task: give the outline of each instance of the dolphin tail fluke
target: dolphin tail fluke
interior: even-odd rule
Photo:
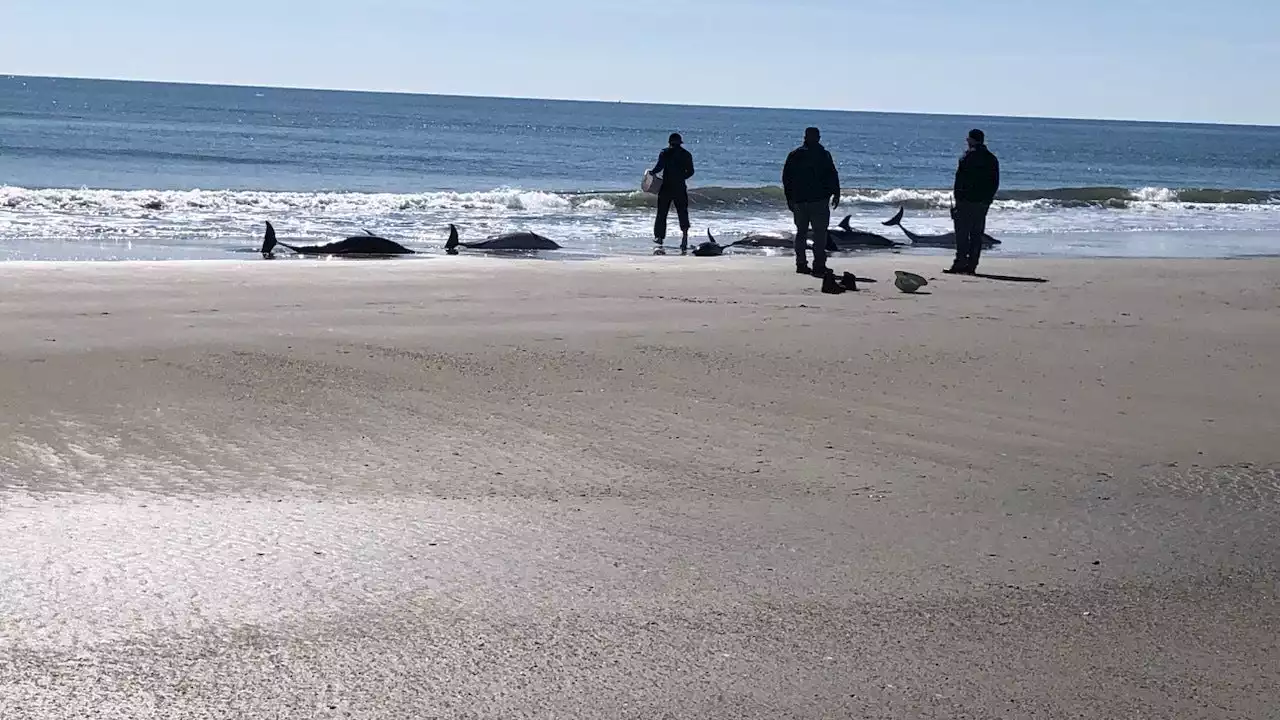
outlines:
[[[900,207],[897,213],[889,220],[883,222],[883,226],[900,226],[902,220],[905,212],[905,208]]]
[[[453,250],[457,248],[460,243],[459,236],[456,226],[450,223],[450,234],[445,246],[445,250]]]
[[[261,250],[261,254],[265,257],[270,256],[273,250],[278,243],[273,225],[270,221],[267,221],[263,244]]]
[[[852,232],[851,224],[850,226],[851,215],[846,215],[841,221],[838,225],[838,227],[846,231]]]

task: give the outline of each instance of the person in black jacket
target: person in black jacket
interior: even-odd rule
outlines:
[[[985,146],[985,136],[982,130],[974,129],[969,132],[967,139],[968,148],[960,160],[956,172],[953,191],[956,204],[951,211],[956,239],[956,255],[952,267],[944,272],[955,274],[975,275],[980,256],[988,211],[999,189],[1000,175],[998,158]]]
[[[650,172],[651,176],[663,172],[662,183],[658,195],[658,208],[654,231],[656,244],[662,245],[666,235],[667,219],[671,205],[675,205],[682,234],[681,251],[687,250],[690,223],[688,208],[689,204],[687,186],[687,180],[695,174],[693,158],[690,152],[682,147],[682,136],[678,133],[672,133],[669,137],[669,146],[660,152],[656,165]]]
[[[841,189],[838,171],[831,155],[820,143],[820,130],[810,126],[806,131],[803,145],[789,153],[783,168],[782,181],[788,207],[793,215],[797,230],[794,241],[796,268],[798,273],[810,273],[818,278],[826,275],[827,229],[830,219],[830,212],[839,206]],[[813,268],[809,269],[806,259],[806,242],[810,227],[813,231]]]

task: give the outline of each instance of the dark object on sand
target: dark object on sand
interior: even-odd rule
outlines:
[[[822,292],[829,294],[840,294],[846,292],[858,292],[857,279],[854,274],[846,272],[838,279],[837,279],[834,271],[828,269],[826,273],[823,277]]]
[[[264,259],[274,259],[274,248],[278,245],[301,255],[326,256],[363,257],[369,258],[384,257],[416,253],[399,244],[387,239],[376,236],[367,230],[365,235],[351,237],[324,245],[296,246],[278,241],[272,222],[267,221],[265,234],[261,252]]]
[[[752,236],[724,245],[719,244],[708,227],[707,233],[708,241],[704,242],[700,244],[692,250],[692,254],[696,256],[718,256],[723,254],[725,250],[737,246],[753,246]]]
[[[923,277],[919,275],[905,271],[895,271],[895,286],[904,293],[914,293],[922,287],[928,284],[928,281]]]
[[[457,254],[459,246],[476,250],[499,251],[517,251],[562,249],[560,245],[554,241],[532,232],[524,232],[508,233],[481,241],[465,242],[460,241],[456,225],[450,224],[450,235],[446,243],[445,250],[450,255]]]
[[[846,288],[836,279],[834,272],[828,269],[822,279],[822,283],[821,292],[828,294],[841,294],[846,292]]]
[[[794,234],[790,233],[753,232],[748,234],[733,244],[740,246],[762,248],[781,248],[792,249],[794,245]]]
[[[828,252],[832,252],[863,247],[897,247],[905,244],[895,242],[884,236],[874,233],[857,230],[850,226],[851,216],[846,215],[836,227],[828,230]]]
[[[724,250],[735,245],[731,244],[727,246],[719,244],[708,228],[707,233],[708,241],[701,243],[692,250],[692,255],[702,257],[719,256],[723,254]]]
[[[901,225],[905,210],[901,207],[892,219],[882,222],[884,226],[898,226],[910,240],[913,246],[926,247],[955,248],[955,231],[936,235],[920,235],[912,232]],[[999,245],[1000,241],[984,233],[983,238],[983,246],[988,247]]]

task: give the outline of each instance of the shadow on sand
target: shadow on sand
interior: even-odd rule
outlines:
[[[1044,278],[1021,276],[1002,275],[983,273],[974,273],[974,277],[1001,281],[1029,283],[1046,283],[1049,281]]]

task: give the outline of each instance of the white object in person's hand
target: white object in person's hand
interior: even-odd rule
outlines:
[[[655,195],[659,193],[662,185],[662,177],[654,175],[650,171],[646,171],[642,181],[641,188],[643,192]]]

